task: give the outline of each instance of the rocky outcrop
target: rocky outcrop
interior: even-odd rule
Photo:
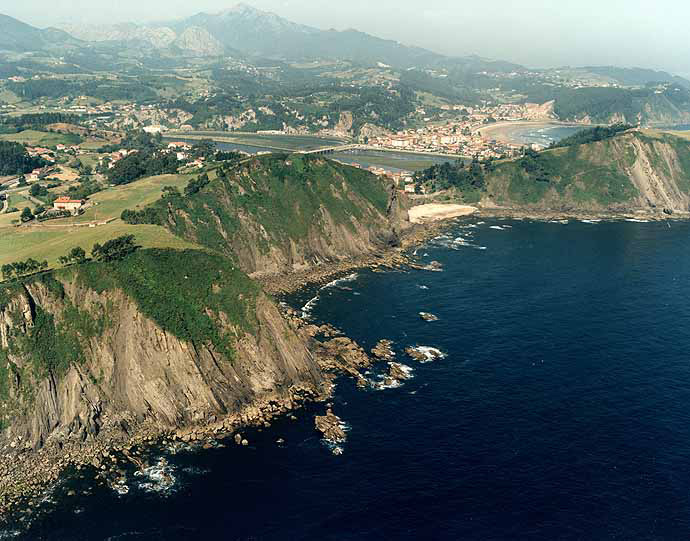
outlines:
[[[251,334],[228,322],[225,330],[236,337],[233,356],[229,358],[210,344],[184,342],[142,314],[135,303],[120,290],[97,292],[74,282],[64,283],[61,293],[38,281],[19,288],[0,310],[1,361],[12,367],[16,377],[1,383],[8,391],[0,404],[6,428],[0,432],[0,477],[6,472],[15,482],[0,483],[0,503],[10,489],[39,482],[31,475],[40,476],[42,459],[52,464],[45,474],[55,476],[59,470],[60,460],[88,456],[92,451],[123,444],[142,434],[155,435],[179,431],[194,436],[196,430],[230,419],[228,429],[243,421],[267,419],[273,414],[289,410],[306,398],[313,398],[325,392],[323,373],[305,342],[285,321],[272,301],[260,294],[255,304],[256,330]],[[82,357],[62,371],[45,374],[36,368],[42,362],[40,350],[31,355],[16,345],[26,340],[41,314],[49,314],[58,325],[73,315],[74,306],[85,317],[97,319],[106,305],[108,322],[99,335],[82,340]],[[13,373],[3,369],[0,374]]]
[[[325,440],[334,443],[341,443],[346,441],[347,437],[345,430],[343,428],[341,419],[333,413],[333,411],[329,408],[325,416],[315,416],[315,426],[318,431],[322,433]]]
[[[395,353],[392,348],[393,344],[392,340],[382,339],[375,346],[371,351],[372,355],[378,359],[382,360],[391,361],[395,358]]]
[[[219,56],[223,54],[225,50],[223,45],[205,29],[200,27],[193,26],[184,30],[174,41],[173,45],[185,53],[200,57],[213,56]]]

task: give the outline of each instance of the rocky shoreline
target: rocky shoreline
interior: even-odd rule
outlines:
[[[46,446],[38,451],[24,450],[0,458],[0,478],[2,489],[0,496],[0,525],[11,519],[20,523],[29,523],[34,512],[39,506],[45,490],[69,468],[79,470],[92,468],[98,478],[114,482],[121,473],[122,463],[130,462],[141,469],[146,466],[144,457],[146,449],[156,445],[166,446],[177,443],[199,443],[203,445],[219,439],[238,438],[240,430],[252,427],[269,427],[272,420],[292,412],[310,402],[326,400],[331,394],[328,387],[322,389],[306,386],[290,388],[287,393],[272,395],[247,406],[240,411],[221,418],[209,418],[205,424],[182,428],[164,428],[150,424],[142,424],[133,429],[134,435],[123,439],[121,431],[114,431],[109,435],[107,426],[99,441],[88,446],[72,444],[61,446]],[[245,438],[240,437],[240,443],[244,444]]]
[[[15,452],[0,457],[0,525],[11,516],[22,523],[27,523],[38,506],[47,486],[57,481],[62,473],[69,468],[91,468],[105,479],[116,479],[122,463],[129,461],[140,467],[141,450],[158,444],[191,443],[207,444],[216,439],[235,439],[242,446],[246,440],[239,431],[251,427],[268,427],[273,419],[291,412],[309,402],[324,402],[331,396],[331,386],[320,389],[301,387],[263,399],[221,419],[213,417],[193,427],[178,428],[136,423],[134,419],[118,419],[116,423],[129,422],[131,437],[123,438],[121,429],[113,423],[111,433],[106,422],[98,441],[88,446],[71,443],[59,446],[47,446],[37,451],[18,447]],[[266,292],[278,296],[289,294],[308,286],[322,285],[355,269],[368,268],[377,271],[415,267],[415,262],[406,252],[467,218],[458,219],[412,227],[400,240],[400,244],[372,255],[326,264],[303,271],[288,274],[257,277]],[[321,367],[330,381],[343,374],[353,377],[361,388],[371,384],[360,372],[376,361],[390,361],[389,381],[409,378],[397,363],[390,362],[394,357],[390,342],[383,340],[373,349],[372,357],[357,344],[332,327],[325,325],[318,327],[307,323],[289,309],[283,314],[291,325],[308,341]],[[516,209],[481,208],[471,219],[492,218],[547,221],[576,220],[623,220],[627,219],[664,220],[687,220],[690,214],[628,213],[539,212]],[[314,422],[320,431],[336,434],[335,416],[331,413]],[[407,355],[420,362],[428,359],[412,348],[408,348]]]

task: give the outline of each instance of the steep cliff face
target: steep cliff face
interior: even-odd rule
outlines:
[[[662,210],[684,213],[690,211],[690,142],[671,135],[634,132],[628,132],[607,140],[546,151],[535,156],[498,164],[495,171],[486,176],[487,187],[481,203],[485,206],[501,206],[564,211],[639,211],[662,212]]]
[[[0,336],[1,340],[0,401],[4,429],[0,436],[0,454],[27,448],[36,450],[45,446],[88,445],[109,438],[127,438],[143,426],[162,431],[203,424],[218,417],[239,412],[255,403],[272,399],[289,401],[296,391],[318,392],[323,376],[306,345],[285,322],[273,303],[260,291],[241,289],[188,274],[191,288],[209,289],[209,294],[222,298],[224,309],[217,303],[197,304],[198,299],[170,290],[170,295],[180,299],[164,309],[175,321],[158,320],[158,315],[146,302],[157,302],[154,291],[121,288],[116,281],[93,287],[103,275],[124,271],[112,268],[79,270],[31,282],[6,292],[0,310]],[[186,309],[202,311],[216,330],[202,329],[196,315]],[[251,323],[250,330],[226,308],[230,305]],[[201,253],[188,253],[189,257],[199,257],[203,266],[214,263]],[[181,339],[182,328],[197,334],[198,339]],[[131,262],[140,273],[141,261]],[[151,258],[152,254],[142,254],[140,260]],[[173,277],[169,287],[178,288]]]
[[[370,173],[321,158],[296,154],[292,155],[271,155],[251,160],[233,169],[223,169],[205,186],[189,196],[166,197],[151,208],[149,216],[157,223],[165,225],[175,234],[232,257],[245,272],[255,275],[301,270],[328,261],[336,261],[365,254],[397,243],[400,230],[406,226],[406,218],[400,208],[406,204],[385,183]]]

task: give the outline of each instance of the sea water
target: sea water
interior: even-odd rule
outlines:
[[[335,325],[369,350],[382,338],[393,340],[397,361],[411,368],[411,378],[398,386],[373,385],[369,390],[358,390],[351,379],[338,380],[332,406],[348,427],[348,439],[337,457],[314,429],[313,415],[325,412],[325,405],[312,405],[262,431],[247,431],[248,448],[226,441],[211,449],[185,448],[152,450],[151,467],[142,474],[126,473],[127,492],[71,473],[55,489],[28,533],[17,537],[22,525],[13,526],[0,538],[65,540],[292,539],[342,540],[355,539],[686,539],[690,530],[690,223],[553,223],[467,220],[418,250],[421,263],[442,262],[443,272],[416,270],[377,273],[364,270],[322,290],[308,289],[286,300],[298,309],[311,302],[305,318]],[[406,347],[436,348],[445,356],[422,364],[405,356]],[[382,362],[367,375],[374,383],[388,364]],[[438,321],[423,322],[420,311],[438,315]]]

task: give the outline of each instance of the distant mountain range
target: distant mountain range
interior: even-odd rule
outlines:
[[[53,28],[39,29],[8,16],[0,14],[0,50],[19,52],[27,52],[39,50],[48,50],[56,48],[63,48],[78,47],[82,45],[82,42],[63,30]]]
[[[141,25],[133,23],[93,26],[65,26],[61,29],[39,29],[7,16],[0,16],[0,50],[19,52],[40,51],[91,50],[106,46],[114,50],[125,49],[137,51],[137,56],[156,55],[210,57],[233,56],[250,60],[259,58],[286,61],[307,61],[325,59],[348,61],[365,66],[392,67],[402,71],[413,67],[450,69],[454,71],[503,73],[510,72],[530,73],[529,69],[513,63],[486,59],[478,56],[448,57],[422,48],[409,46],[390,40],[382,39],[353,29],[342,31],[320,29],[292,22],[277,15],[241,3],[230,9],[215,13],[200,13],[184,19],[154,24]],[[670,82],[690,88],[690,81],[667,73],[647,69],[607,67],[578,68],[579,72],[626,86],[643,85],[649,82]]]

